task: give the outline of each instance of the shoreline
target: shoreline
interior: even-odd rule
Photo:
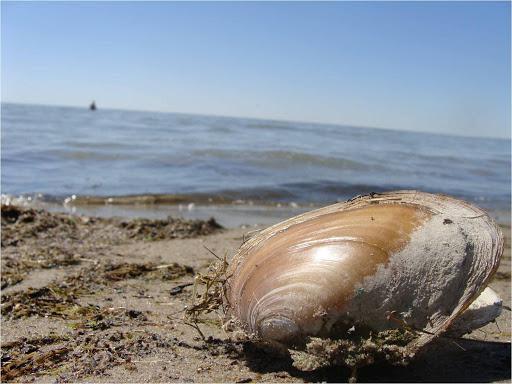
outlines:
[[[35,196],[16,196],[1,194],[1,200],[2,204],[12,205],[45,210],[56,213],[64,213],[81,216],[91,216],[105,218],[117,217],[127,219],[164,219],[168,216],[182,218],[186,220],[205,220],[213,216],[222,225],[227,228],[236,228],[242,226],[254,226],[263,225],[267,226],[314,209],[337,203],[337,201],[325,202],[306,202],[259,200],[261,201],[233,199],[227,196],[216,196],[204,194],[190,195],[175,195],[171,194],[159,195],[154,194],[117,196],[110,197],[104,196],[81,197],[74,195],[65,199],[48,199]],[[478,206],[485,211],[499,224],[511,225],[511,208],[490,208],[477,202],[465,200],[469,203]]]
[[[214,221],[171,219],[160,220],[90,217],[12,207],[2,209],[2,373],[5,381],[20,382],[170,382],[248,382],[347,381],[351,373],[338,368],[301,372],[292,367],[289,361],[272,358],[263,352],[237,342],[222,330],[218,316],[213,314],[208,322],[199,324],[206,340],[192,327],[183,321],[183,310],[192,300],[194,274],[207,272],[209,265],[215,260],[208,249],[220,256],[232,256],[248,232],[262,227],[219,228]],[[360,369],[360,381],[501,381],[510,379],[510,310],[504,310],[495,324],[490,324],[454,343],[441,340],[434,346],[435,352],[422,354],[406,367],[379,365]],[[510,224],[500,223],[505,239],[505,252],[498,270],[490,285],[502,298],[504,305],[510,307]]]

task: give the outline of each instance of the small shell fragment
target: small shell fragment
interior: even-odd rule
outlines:
[[[477,329],[495,320],[502,313],[502,300],[495,291],[488,287],[486,287],[483,291],[471,304],[451,325],[447,332],[451,337],[458,337]]]
[[[484,289],[498,266],[503,249],[503,236],[494,221],[482,210],[466,202],[446,196],[413,191],[399,191],[362,196],[300,215],[263,230],[245,242],[234,257],[227,272],[225,300],[231,314],[246,332],[261,340],[288,345],[298,345],[312,337],[343,339],[353,334],[355,329],[366,329],[372,332],[387,332],[394,329],[416,330],[419,335],[406,346],[411,355],[432,339],[448,330],[452,324],[457,325],[458,333],[492,320],[498,314],[499,298],[490,297],[488,290],[481,306],[486,317],[477,321],[470,315],[465,323],[463,313],[469,306],[475,315],[472,303]]]

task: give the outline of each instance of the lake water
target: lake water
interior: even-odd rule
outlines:
[[[185,195],[193,202],[195,197],[216,196],[227,200],[257,203],[306,204],[325,204],[349,198],[361,193],[397,189],[417,189],[454,195],[494,210],[510,211],[510,140],[460,137],[333,125],[164,113],[112,110],[89,111],[85,108],[56,107],[13,104],[2,104],[1,185],[3,195],[32,197],[60,203],[71,196],[113,196],[159,194]]]

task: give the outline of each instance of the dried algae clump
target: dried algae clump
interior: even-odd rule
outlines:
[[[116,219],[110,219],[74,216],[67,214],[52,213],[40,210],[3,204],[2,208],[2,261],[1,289],[22,282],[32,270],[64,267],[98,260],[99,256],[107,252],[111,246],[141,240],[149,240],[153,241],[180,238],[188,238],[210,234],[220,230],[221,226],[212,219],[207,221],[199,220],[192,221],[176,218],[169,218],[165,220],[155,220],[135,219],[129,222]],[[166,271],[169,279],[173,279],[171,268]]]
[[[206,221],[200,220],[186,220],[170,217],[165,220],[134,219],[128,222],[121,222],[120,227],[127,232],[130,238],[152,241],[158,240],[180,238],[184,238],[208,235],[223,228],[212,218]]]
[[[2,347],[2,381],[11,381],[26,375],[58,375],[57,382],[70,382],[89,375],[100,375],[115,366],[124,365],[130,369],[133,357],[141,357],[154,353],[159,349],[166,349],[173,348],[176,342],[174,338],[162,336],[152,332],[137,334],[115,330],[109,330],[104,332],[95,334],[76,334],[72,337],[49,337],[39,340],[26,340],[18,345],[7,345]],[[28,352],[23,348],[34,347],[32,351]],[[43,351],[40,347],[46,347]]]
[[[71,349],[70,347],[64,346],[44,352],[35,351],[28,354],[25,354],[2,365],[2,381],[11,381],[21,376],[51,370],[55,368],[59,364],[66,360]]]
[[[18,292],[4,296],[2,306],[2,315],[10,319],[14,319],[38,315],[44,317],[52,316],[67,319],[77,319],[98,311],[95,306],[83,306],[77,303],[77,296],[80,294],[88,293],[87,289],[74,287],[72,288],[55,284],[50,285],[37,289],[30,288],[25,291]]]
[[[58,216],[42,210],[32,209],[3,204],[1,207],[2,238],[1,243],[2,247],[12,245],[16,245],[20,242],[33,237],[43,236],[50,232],[71,233],[76,229],[76,223],[71,217]]]
[[[228,264],[226,256],[222,259],[209,250],[208,251],[218,259],[209,266],[207,273],[198,273],[195,277],[193,287],[192,304],[186,307],[184,317],[185,323],[195,328],[203,339],[206,339],[199,327],[199,323],[212,323],[212,319],[207,316],[212,313],[217,313],[220,325],[224,320],[224,307],[223,298],[225,294],[227,276],[226,275]]]
[[[126,263],[111,265],[106,266],[104,276],[107,280],[116,281],[132,278],[136,278],[143,275],[148,278],[167,280],[172,280],[188,274],[194,274],[193,267],[181,265],[177,263],[174,263],[166,265],[158,265],[151,263],[142,264]]]
[[[328,366],[345,366],[351,368],[356,368],[371,364],[377,361],[386,361],[395,365],[403,365],[407,364],[412,356],[408,352],[406,346],[419,336],[413,332],[408,330],[396,329],[384,331],[364,337],[345,339],[326,339],[315,337],[308,339],[304,349],[300,350],[296,349],[290,349],[289,351],[293,360],[293,365],[297,368],[304,371],[310,371]]]
[[[36,289],[31,288],[2,296],[1,314],[9,319],[14,319],[32,316],[55,317],[66,319],[81,319],[90,323],[84,327],[93,327],[98,322],[97,328],[105,327],[103,320],[105,313],[97,306],[80,304],[78,297],[85,295],[95,295],[107,286],[114,285],[118,282],[126,279],[144,277],[151,279],[171,280],[194,273],[193,268],[175,263],[166,265],[157,265],[152,263],[140,264],[123,263],[119,264],[96,264],[88,269],[67,277],[63,282],[50,284],[44,287]]]

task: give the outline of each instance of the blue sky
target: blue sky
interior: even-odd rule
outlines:
[[[333,123],[479,136],[510,137],[510,3],[381,2],[271,3],[192,3],[148,2],[30,3],[2,1],[2,61],[2,101],[83,106],[95,99],[100,107],[224,115]]]

